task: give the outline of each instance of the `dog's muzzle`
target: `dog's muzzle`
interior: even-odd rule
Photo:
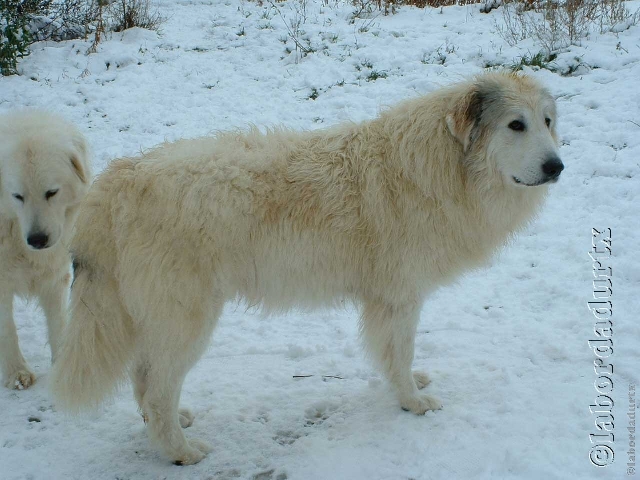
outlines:
[[[515,183],[526,186],[537,186],[556,181],[560,175],[564,168],[564,164],[562,162],[556,155],[547,159],[541,166],[542,174],[539,180],[534,183],[527,183],[515,176],[512,177]]]

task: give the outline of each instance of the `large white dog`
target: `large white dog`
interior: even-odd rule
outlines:
[[[556,109],[551,95],[529,77],[493,73],[405,102],[370,121],[305,133],[282,130],[238,132],[165,144],[139,157],[115,160],[98,178],[81,209],[73,245],[75,280],[72,290],[72,318],[51,383],[60,405],[73,410],[99,404],[129,372],[137,401],[153,437],[174,462],[185,465],[200,461],[210,449],[203,441],[186,439],[180,428],[192,424],[191,412],[178,407],[184,376],[204,351],[226,301],[239,297],[270,310],[329,305],[345,297],[362,306],[361,330],[367,349],[396,390],[401,407],[417,414],[440,407],[440,401],[418,391],[430,381],[425,373],[413,372],[414,339],[423,301],[432,290],[447,283],[466,270],[479,266],[537,211],[547,191],[546,184],[556,180],[564,166],[558,156],[555,128]]]
[[[41,111],[25,111],[0,117],[0,365],[5,385],[10,388],[27,389],[36,379],[20,351],[12,309],[14,296],[38,297],[47,319],[49,341],[53,359],[56,355],[66,318],[70,270],[69,243],[79,204],[89,187],[91,176],[86,144],[84,138],[76,128],[57,116]]]

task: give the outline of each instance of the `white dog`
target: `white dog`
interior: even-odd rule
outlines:
[[[273,310],[328,305],[344,297],[362,306],[361,331],[368,351],[396,390],[401,407],[417,414],[440,407],[440,401],[418,391],[430,381],[425,373],[411,371],[416,330],[424,300],[430,292],[467,270],[479,266],[518,229],[530,220],[546,195],[546,184],[557,179],[563,167],[558,155],[555,130],[556,110],[552,96],[529,77],[493,73],[405,102],[370,121],[311,132],[284,131],[233,133],[166,144],[139,157],[115,160],[96,181],[81,209],[72,248],[75,274],[71,321],[57,364],[53,367],[52,386],[61,406],[73,409],[98,405],[129,372],[141,412],[148,423],[151,435],[174,462],[185,465],[200,461],[210,449],[203,441],[186,439],[180,428],[191,424],[193,416],[178,405],[184,376],[206,348],[225,301],[239,297]]]
[[[5,385],[10,388],[27,389],[36,379],[20,351],[12,309],[14,296],[38,297],[47,319],[49,341],[53,358],[55,358],[67,316],[67,304],[70,275],[70,259],[68,251],[73,223],[77,215],[79,203],[88,189],[90,181],[90,167],[84,138],[74,127],[59,117],[40,111],[25,111],[0,117],[0,365]]]

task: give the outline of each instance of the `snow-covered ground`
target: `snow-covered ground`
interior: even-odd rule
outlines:
[[[629,459],[629,385],[640,382],[640,197],[640,26],[616,34],[594,35],[555,59],[560,69],[581,64],[571,77],[544,70],[528,72],[544,82],[557,98],[565,170],[538,220],[497,257],[491,266],[437,292],[425,305],[416,344],[415,367],[429,371],[434,379],[428,390],[443,400],[444,409],[420,418],[400,409],[391,391],[364,357],[357,336],[357,311],[353,308],[265,317],[240,305],[228,306],[207,352],[184,382],[183,403],[192,407],[197,419],[186,433],[209,441],[215,449],[200,465],[174,467],[150,445],[129,387],[97,413],[75,419],[56,412],[48,392],[49,353],[43,316],[35,304],[17,303],[16,314],[22,349],[39,379],[29,391],[0,390],[0,479],[188,479],[325,480],[518,478],[531,479],[626,478]],[[479,72],[487,65],[511,64],[540,50],[530,39],[512,48],[495,32],[503,17],[499,9],[484,16],[476,6],[421,10],[404,6],[396,15],[349,21],[352,5],[309,3],[299,39],[316,51],[303,57],[289,35],[296,2],[277,3],[281,15],[270,6],[237,0],[215,1],[166,0],[158,3],[167,20],[160,34],[137,29],[111,35],[93,55],[85,55],[90,42],[39,43],[20,65],[23,75],[0,78],[0,112],[29,105],[57,111],[79,125],[93,147],[97,172],[116,156],[133,155],[160,142],[254,124],[262,127],[280,124],[302,130],[375,117],[381,108]],[[586,306],[593,296],[592,228],[612,230],[612,254],[603,266],[613,266],[613,373],[614,463],[602,469],[591,464],[589,434],[599,434],[588,406],[596,401],[594,354],[587,342],[594,338],[594,317]]]

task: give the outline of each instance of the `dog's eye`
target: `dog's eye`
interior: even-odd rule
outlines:
[[[45,198],[48,200],[54,196],[58,193],[58,189],[53,189],[55,190],[50,190],[45,193]]]
[[[547,127],[550,127],[551,123],[551,119],[547,117],[546,119],[545,117],[545,123]]]
[[[511,130],[516,131],[523,131],[525,130],[525,126],[523,122],[517,120],[513,120],[508,126]]]
[[[13,197],[19,201],[22,202],[24,202],[24,197],[22,195],[18,194],[13,194]]]

